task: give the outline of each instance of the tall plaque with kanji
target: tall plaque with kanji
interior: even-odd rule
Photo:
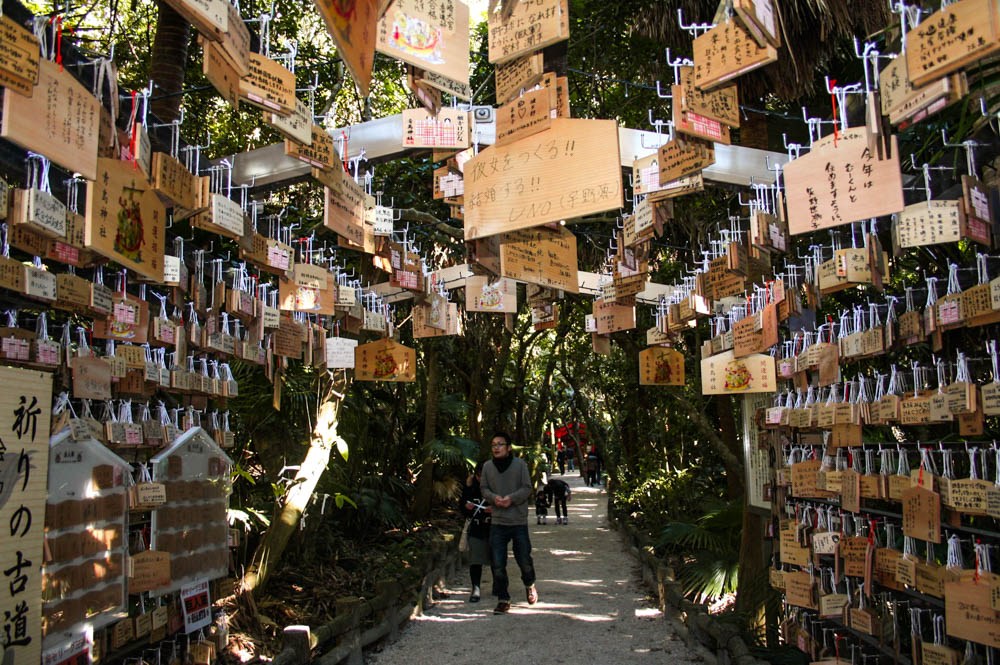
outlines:
[[[0,522],[3,526],[3,537],[0,541],[0,569],[5,577],[0,587],[0,644],[4,649],[4,663],[40,663],[41,645],[41,605],[42,589],[41,572],[47,492],[47,473],[49,458],[49,437],[52,396],[52,375],[44,372],[0,366],[0,383],[7,387],[0,399],[0,490]]]
[[[640,385],[682,386],[685,382],[684,358],[683,354],[671,348],[653,347],[641,351],[639,355],[639,379]]]
[[[371,343],[358,346],[355,351],[355,380],[363,381],[413,382],[416,378],[416,355],[415,350],[404,346],[389,339],[383,339]]]

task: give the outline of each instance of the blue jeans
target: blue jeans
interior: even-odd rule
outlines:
[[[531,545],[527,525],[502,525],[492,524],[490,534],[490,543],[492,563],[493,587],[493,593],[502,601],[510,601],[509,586],[509,580],[506,567],[507,563],[507,544],[513,540],[513,554],[521,572],[521,579],[526,587],[533,585],[536,578],[531,552]]]

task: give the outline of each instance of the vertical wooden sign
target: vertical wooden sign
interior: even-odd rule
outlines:
[[[568,0],[522,0],[515,5],[513,10],[506,19],[501,11],[494,11],[488,17],[488,34],[489,62],[493,64],[504,63],[524,55],[530,54],[569,37],[568,20]]]
[[[905,54],[909,78],[914,86],[920,86],[1000,50],[1000,11],[995,0],[962,0],[951,4],[932,14],[907,33]]]
[[[337,47],[337,52],[349,70],[363,98],[368,96],[371,79],[377,33],[378,13],[377,0],[315,0],[316,7]]]
[[[639,355],[639,385],[653,385],[682,386],[685,382],[684,358],[683,354],[671,348],[659,347],[653,347],[641,351]]]
[[[0,569],[5,570],[5,582],[0,588],[0,613],[4,627],[3,640],[5,659],[10,658],[11,663],[40,663],[42,640],[41,630],[42,590],[41,570],[46,512],[50,417],[52,398],[52,375],[47,373],[0,366],[0,383],[7,387],[0,401],[0,426],[3,432],[3,455],[0,459],[0,477],[6,481],[0,496],[0,521],[3,525],[4,536],[0,541]]]
[[[470,53],[469,7],[460,0],[438,0],[433,3],[427,3],[422,0],[395,0],[377,25],[376,49],[380,52],[464,86],[469,85]]]

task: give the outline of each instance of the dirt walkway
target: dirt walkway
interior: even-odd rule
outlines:
[[[513,607],[508,615],[494,616],[495,599],[490,595],[491,583],[488,568],[484,573],[482,602],[469,604],[470,583],[466,569],[448,582],[447,597],[409,624],[398,641],[379,653],[367,654],[365,662],[380,665],[464,664],[507,665],[533,665],[597,663],[636,664],[701,662],[703,657],[690,651],[676,634],[672,626],[650,602],[640,584],[638,568],[617,534],[606,525],[606,495],[602,488],[587,488],[580,477],[570,473],[563,477],[573,488],[569,525],[556,526],[551,508],[547,525],[536,525],[533,506],[529,518],[540,602],[528,607],[517,567],[511,556],[508,563]]]

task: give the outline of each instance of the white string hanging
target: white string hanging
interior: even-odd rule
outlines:
[[[964,563],[961,550],[961,544],[958,536],[954,534],[949,537],[947,547],[947,558],[946,567],[953,570],[959,570],[964,569]]]

